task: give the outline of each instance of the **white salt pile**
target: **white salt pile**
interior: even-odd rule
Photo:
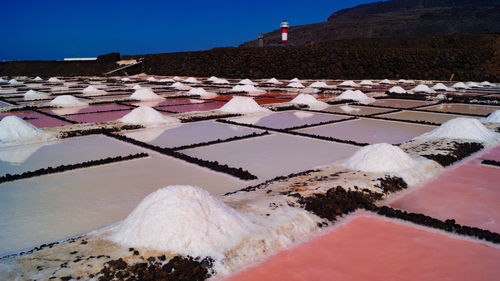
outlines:
[[[379,84],[393,84],[390,80],[386,79],[379,81]]]
[[[412,89],[411,90],[412,92],[419,93],[435,93],[435,91],[427,86],[428,85],[422,84],[420,84],[418,85]]]
[[[166,83],[171,83],[175,82],[175,80],[168,78],[162,78],[164,79],[160,79],[159,82]]]
[[[375,101],[375,99],[369,97],[359,90],[354,91],[350,90],[347,90],[342,93],[342,94],[335,98],[342,100],[352,100],[357,101],[361,103],[366,104],[371,103]]]
[[[157,82],[158,80],[154,77],[150,77],[145,80],[152,82]]]
[[[433,130],[424,134],[413,139],[417,140],[436,139],[443,138],[469,140],[473,141],[489,143],[494,142],[500,138],[500,134],[494,132],[486,128],[479,120],[471,118],[465,118],[461,117],[459,118],[451,119]]]
[[[402,87],[398,86],[394,86],[390,88],[389,91],[391,93],[403,94],[407,93]]]
[[[314,88],[327,88],[329,87],[325,82],[319,81],[317,81],[315,82],[310,85],[309,86],[309,87]]]
[[[466,85],[467,86],[471,88],[478,88],[483,87],[475,82],[467,82]]]
[[[490,123],[500,123],[500,110],[496,110],[488,115],[487,117],[482,119],[482,121]]]
[[[35,81],[43,81],[43,79],[41,77],[37,76],[32,80]]]
[[[275,78],[272,78],[268,80],[264,83],[273,84],[281,84],[283,83],[279,81]]]
[[[169,86],[175,88],[177,90],[190,90],[191,88],[191,86],[186,85],[180,82],[176,82]]]
[[[299,94],[299,95],[294,98],[294,99],[290,101],[290,103],[307,105],[312,108],[325,108],[329,106],[327,103],[318,100],[313,96],[309,94]]]
[[[20,82],[15,79],[11,79],[7,82],[12,85],[18,85],[23,83],[21,82]]]
[[[189,90],[188,94],[191,95],[198,95],[203,98],[211,98],[217,96],[217,94],[216,93],[208,92],[205,89],[201,88],[193,88]]]
[[[175,124],[181,122],[176,118],[170,117],[164,115],[152,108],[147,106],[141,106],[136,108],[118,120],[118,121],[129,124],[142,125],[149,125],[170,124]]]
[[[41,93],[34,90],[28,90],[24,95],[24,100],[33,100],[48,99],[49,97],[47,94]]]
[[[261,107],[253,98],[249,97],[234,96],[232,99],[219,109],[220,111],[230,113],[237,113],[242,114],[262,112],[270,112],[270,110],[266,108]]]
[[[398,83],[408,83],[408,81],[404,79],[401,79],[396,82]]]
[[[375,84],[370,80],[362,80],[360,83],[360,85],[365,86],[370,86]]]
[[[183,82],[188,83],[201,83],[200,81],[193,77],[189,77],[184,80],[183,81]]]
[[[456,90],[450,87],[448,87],[442,83],[439,83],[435,84],[432,88],[433,90],[438,91],[453,91]]]
[[[130,100],[131,99],[142,101],[161,100],[165,99],[165,98],[158,95],[148,88],[139,88],[130,96]]]
[[[178,76],[174,76],[172,79],[176,81],[180,81],[183,79]]]
[[[212,76],[208,78],[207,81],[213,82],[217,80],[218,78],[214,76]]]
[[[61,107],[71,107],[84,106],[88,106],[88,103],[81,101],[75,97],[70,95],[61,95],[49,102],[49,104]]]
[[[229,91],[236,92],[240,92],[257,93],[264,93],[267,91],[260,89],[259,89],[252,85],[236,85]]]
[[[387,143],[380,143],[378,144],[368,145],[358,150],[349,158],[343,161],[342,165],[350,169],[360,171],[377,173],[388,172],[395,172],[413,168],[418,163],[406,153],[398,147],[392,145]]]
[[[447,97],[446,96],[442,94],[439,94],[434,98],[438,99],[443,100]]]
[[[484,87],[489,87],[496,86],[488,81],[484,81],[478,84]]]
[[[107,93],[106,91],[102,90],[99,89],[91,85],[90,85],[83,89],[82,92],[84,96],[93,96],[106,95]]]
[[[122,80],[120,81],[127,82],[131,81],[131,79],[126,77],[125,77],[120,79]]]
[[[16,116],[5,116],[0,122],[0,145],[8,145],[23,144],[35,142],[39,142],[49,140],[55,138],[53,136],[37,128],[31,124]]]
[[[239,80],[238,84],[245,85],[256,85],[258,84],[254,82],[249,79],[244,79],[240,81]]]
[[[65,81],[59,79],[55,77],[52,77],[47,80],[49,83],[61,83]]]
[[[358,87],[359,85],[353,81],[351,80],[346,80],[339,84],[339,86],[354,87]]]
[[[188,186],[167,186],[148,195],[129,215],[126,219],[114,227],[112,235],[107,238],[125,247],[141,247],[170,252],[176,254],[204,257],[208,256],[218,259],[222,259],[225,252],[244,240],[254,227],[253,223],[243,214],[236,211],[219,200],[200,187]]]
[[[468,89],[468,87],[465,83],[461,82],[458,82],[454,84],[453,83],[452,87],[458,89]]]
[[[227,80],[225,79],[221,79],[219,78],[215,80],[214,79],[213,84],[229,84],[231,83]]]
[[[304,81],[299,80],[297,77],[292,79],[288,82],[294,83],[292,82],[301,83]]]
[[[293,83],[289,83],[287,86],[287,87],[296,88],[306,88],[299,82],[292,82]]]
[[[362,109],[352,107],[348,105],[342,105],[344,106],[340,106],[340,109],[347,113],[353,112],[357,112],[361,110]]]
[[[137,84],[133,86],[132,89],[136,90],[140,89],[144,88],[143,87]]]

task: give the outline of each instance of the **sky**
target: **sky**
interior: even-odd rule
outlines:
[[[360,4],[374,2],[374,0],[351,0],[329,1],[324,0],[248,1],[161,1],[143,0],[139,1],[91,0],[48,0],[42,1],[0,0],[1,15],[0,20],[0,60],[45,60],[62,59],[68,57],[92,57],[111,52],[118,52],[123,55],[207,50],[216,47],[237,46],[244,42],[256,39],[259,32],[265,33],[278,29],[281,21],[286,18],[291,26],[326,21],[329,15],[340,9],[352,7]]]

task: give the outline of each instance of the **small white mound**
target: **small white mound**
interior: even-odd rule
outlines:
[[[88,96],[93,96],[106,95],[107,93],[106,91],[102,90],[99,89],[91,85],[89,85],[89,86],[82,90],[83,95]]]
[[[35,100],[48,99],[49,97],[47,94],[41,93],[34,90],[28,90],[24,95],[24,100],[28,101],[29,100]]]
[[[183,82],[188,83],[201,83],[200,81],[193,77],[189,77],[184,80],[183,81]]]
[[[178,76],[174,76],[172,79],[176,81],[180,81],[183,79]]]
[[[160,79],[159,82],[166,83],[171,83],[175,82],[175,80],[168,78],[162,78],[164,79]]]
[[[217,94],[216,93],[208,92],[204,89],[202,88],[193,88],[189,90],[188,94],[193,95],[198,95],[203,98],[209,98],[217,96]]]
[[[337,97],[337,99],[344,100],[352,100],[357,101],[364,104],[371,103],[375,101],[375,99],[369,97],[359,90],[354,91],[350,90],[347,90]]]
[[[466,85],[467,86],[471,88],[478,88],[482,87],[481,85],[475,82],[467,82]]]
[[[354,87],[358,87],[359,85],[353,81],[351,80],[346,80],[339,84],[339,86]]]
[[[217,80],[218,78],[214,76],[212,76],[208,78],[207,81],[213,82]]]
[[[444,100],[446,97],[446,95],[440,94],[439,93],[436,97],[436,99]]]
[[[156,82],[159,80],[154,77],[150,77],[145,80],[152,82]]]
[[[344,106],[340,106],[340,109],[347,113],[353,112],[357,112],[361,110],[362,109],[352,107],[348,105],[342,105]]]
[[[442,83],[439,83],[435,84],[432,88],[433,90],[438,91],[448,91],[449,88],[445,85]]]
[[[317,81],[315,82],[310,85],[309,86],[309,87],[314,88],[327,88],[329,87],[325,82],[319,81]]]
[[[304,81],[299,80],[297,77],[292,79],[288,82],[294,83],[292,82],[301,83]]]
[[[420,84],[418,85],[412,89],[411,90],[412,92],[419,93],[435,93],[435,91],[427,86],[428,85],[422,84]]]
[[[8,82],[9,84],[14,85],[22,84],[23,83],[18,81],[15,79],[10,79]]]
[[[453,83],[452,87],[458,89],[466,89],[470,88],[464,83],[462,82],[458,82],[454,84]]]
[[[65,81],[59,79],[55,77],[52,77],[47,80],[49,83],[61,83]]]
[[[363,86],[370,86],[375,84],[370,80],[362,80],[359,84]]]
[[[273,84],[282,84],[282,82],[281,82],[275,78],[272,78],[268,80],[264,83]]]
[[[483,119],[484,122],[493,123],[500,123],[500,110],[496,110],[488,115],[487,117]]]
[[[16,116],[5,116],[0,122],[0,145],[6,145],[23,144],[44,141],[55,138],[49,134],[37,128],[31,124]]]
[[[366,172],[379,173],[396,172],[410,169],[416,166],[417,162],[406,153],[398,147],[392,145],[387,143],[381,143],[377,144],[369,145],[358,150],[349,158],[343,161],[342,165],[350,169],[362,171]]]
[[[408,92],[401,87],[399,86],[394,86],[390,88],[389,91],[391,93],[404,94]]]
[[[225,79],[221,79],[219,78],[215,80],[214,79],[213,84],[229,84],[231,83],[227,80]]]
[[[415,138],[416,140],[423,139],[435,139],[444,138],[455,139],[470,140],[480,142],[487,142],[485,143],[493,142],[499,138],[500,134],[494,132],[486,128],[479,120],[471,118],[465,118],[462,117],[458,118],[452,119],[442,124],[438,127],[431,131],[419,136]]]
[[[232,99],[218,110],[229,113],[236,113],[243,114],[261,112],[270,112],[270,110],[266,108],[261,107],[253,98],[249,97],[234,96]]]
[[[33,81],[42,81],[44,80],[40,77],[38,76],[34,78]]]
[[[130,100],[131,99],[142,101],[161,100],[165,99],[165,98],[158,95],[148,88],[139,88],[130,96]]]
[[[398,83],[404,83],[402,84],[407,83],[408,83],[408,81],[404,79],[401,79],[396,82]]]
[[[88,103],[81,101],[77,98],[73,96],[69,95],[60,95],[62,96],[57,96],[56,98],[49,102],[49,104],[61,107],[71,107],[84,106],[88,106]]]
[[[289,102],[295,104],[300,104],[307,105],[312,108],[317,107],[326,107],[330,106],[326,103],[318,100],[313,96],[309,94],[299,94],[299,95],[294,98],[294,99]]]
[[[131,79],[126,77],[125,77],[120,79],[122,80],[120,81],[127,82],[131,81]]]
[[[260,89],[259,89],[252,85],[236,85],[229,91],[236,92],[240,92],[257,93],[264,93],[267,91]]]
[[[296,88],[305,88],[304,85],[303,85],[299,82],[291,82],[293,83],[289,83],[287,86],[287,87]]]
[[[478,84],[484,87],[489,87],[496,86],[488,81],[484,81]]]
[[[393,84],[390,80],[386,79],[379,81],[379,84]]]
[[[146,125],[171,124],[179,123],[179,119],[167,116],[166,116],[157,111],[151,107],[145,106],[141,106],[139,107],[117,120],[127,124]]]
[[[191,88],[191,86],[186,85],[180,82],[176,82],[169,86],[175,88],[177,90],[190,90]]]
[[[136,90],[140,89],[144,88],[143,87],[137,84],[133,86],[132,89]]]
[[[120,223],[113,229],[113,234],[107,238],[126,247],[143,247],[177,254],[203,257],[208,256],[218,259],[224,258],[224,252],[239,244],[250,232],[255,225],[244,215],[231,208],[200,187],[188,186],[167,186],[150,194],[131,212],[127,218]]]
[[[249,79],[244,79],[240,81],[239,80],[238,84],[245,85],[256,85],[258,84],[254,82]]]

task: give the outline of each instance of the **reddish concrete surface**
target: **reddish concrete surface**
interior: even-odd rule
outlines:
[[[209,103],[204,103],[198,104],[184,105],[174,106],[162,107],[159,109],[164,109],[170,111],[180,113],[194,111],[205,111],[217,109],[224,105],[226,103],[222,102],[213,102]]]
[[[499,261],[500,257],[500,248],[476,242],[456,238],[441,232],[432,232],[403,223],[371,215],[358,215],[346,223],[334,228],[328,232],[294,248],[280,252],[270,257],[261,264],[231,276],[227,280],[235,281],[252,280],[344,280],[348,281],[365,280],[439,280],[497,280],[500,275]]]
[[[417,188],[413,191],[393,200],[390,205],[396,208],[403,209],[412,212],[421,213],[444,220],[447,219],[455,219],[457,223],[481,228],[500,233],[500,167],[488,166],[479,164],[482,159],[486,159],[495,160],[500,158],[500,146],[491,150],[487,151],[482,155],[463,164],[446,171],[433,180]]]
[[[111,121],[116,120],[122,117],[131,111],[132,110],[124,110],[120,111],[117,111],[100,113],[80,114],[66,116],[63,118],[81,123],[102,122],[107,121]]]
[[[21,111],[19,112],[14,112],[6,114],[0,114],[0,120],[4,118],[6,116],[12,115],[16,116],[20,118],[30,118],[24,121],[26,121],[35,126],[39,128],[50,127],[62,126],[70,124],[71,123],[67,122],[48,116],[32,111]]]

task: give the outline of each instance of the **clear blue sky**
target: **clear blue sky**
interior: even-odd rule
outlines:
[[[351,7],[364,3],[375,2],[368,0],[351,0],[329,1],[324,0],[298,1],[293,0],[275,1],[181,1],[154,1],[150,0],[134,1],[55,0],[35,1],[13,0],[0,0],[0,33],[0,60],[61,59],[65,57],[91,57],[110,52],[118,52],[122,54],[138,54],[202,50],[225,46],[237,46],[241,43],[255,39],[259,32],[267,33],[278,28],[281,20],[287,19],[291,25],[296,25],[326,21],[328,16],[339,9]]]

